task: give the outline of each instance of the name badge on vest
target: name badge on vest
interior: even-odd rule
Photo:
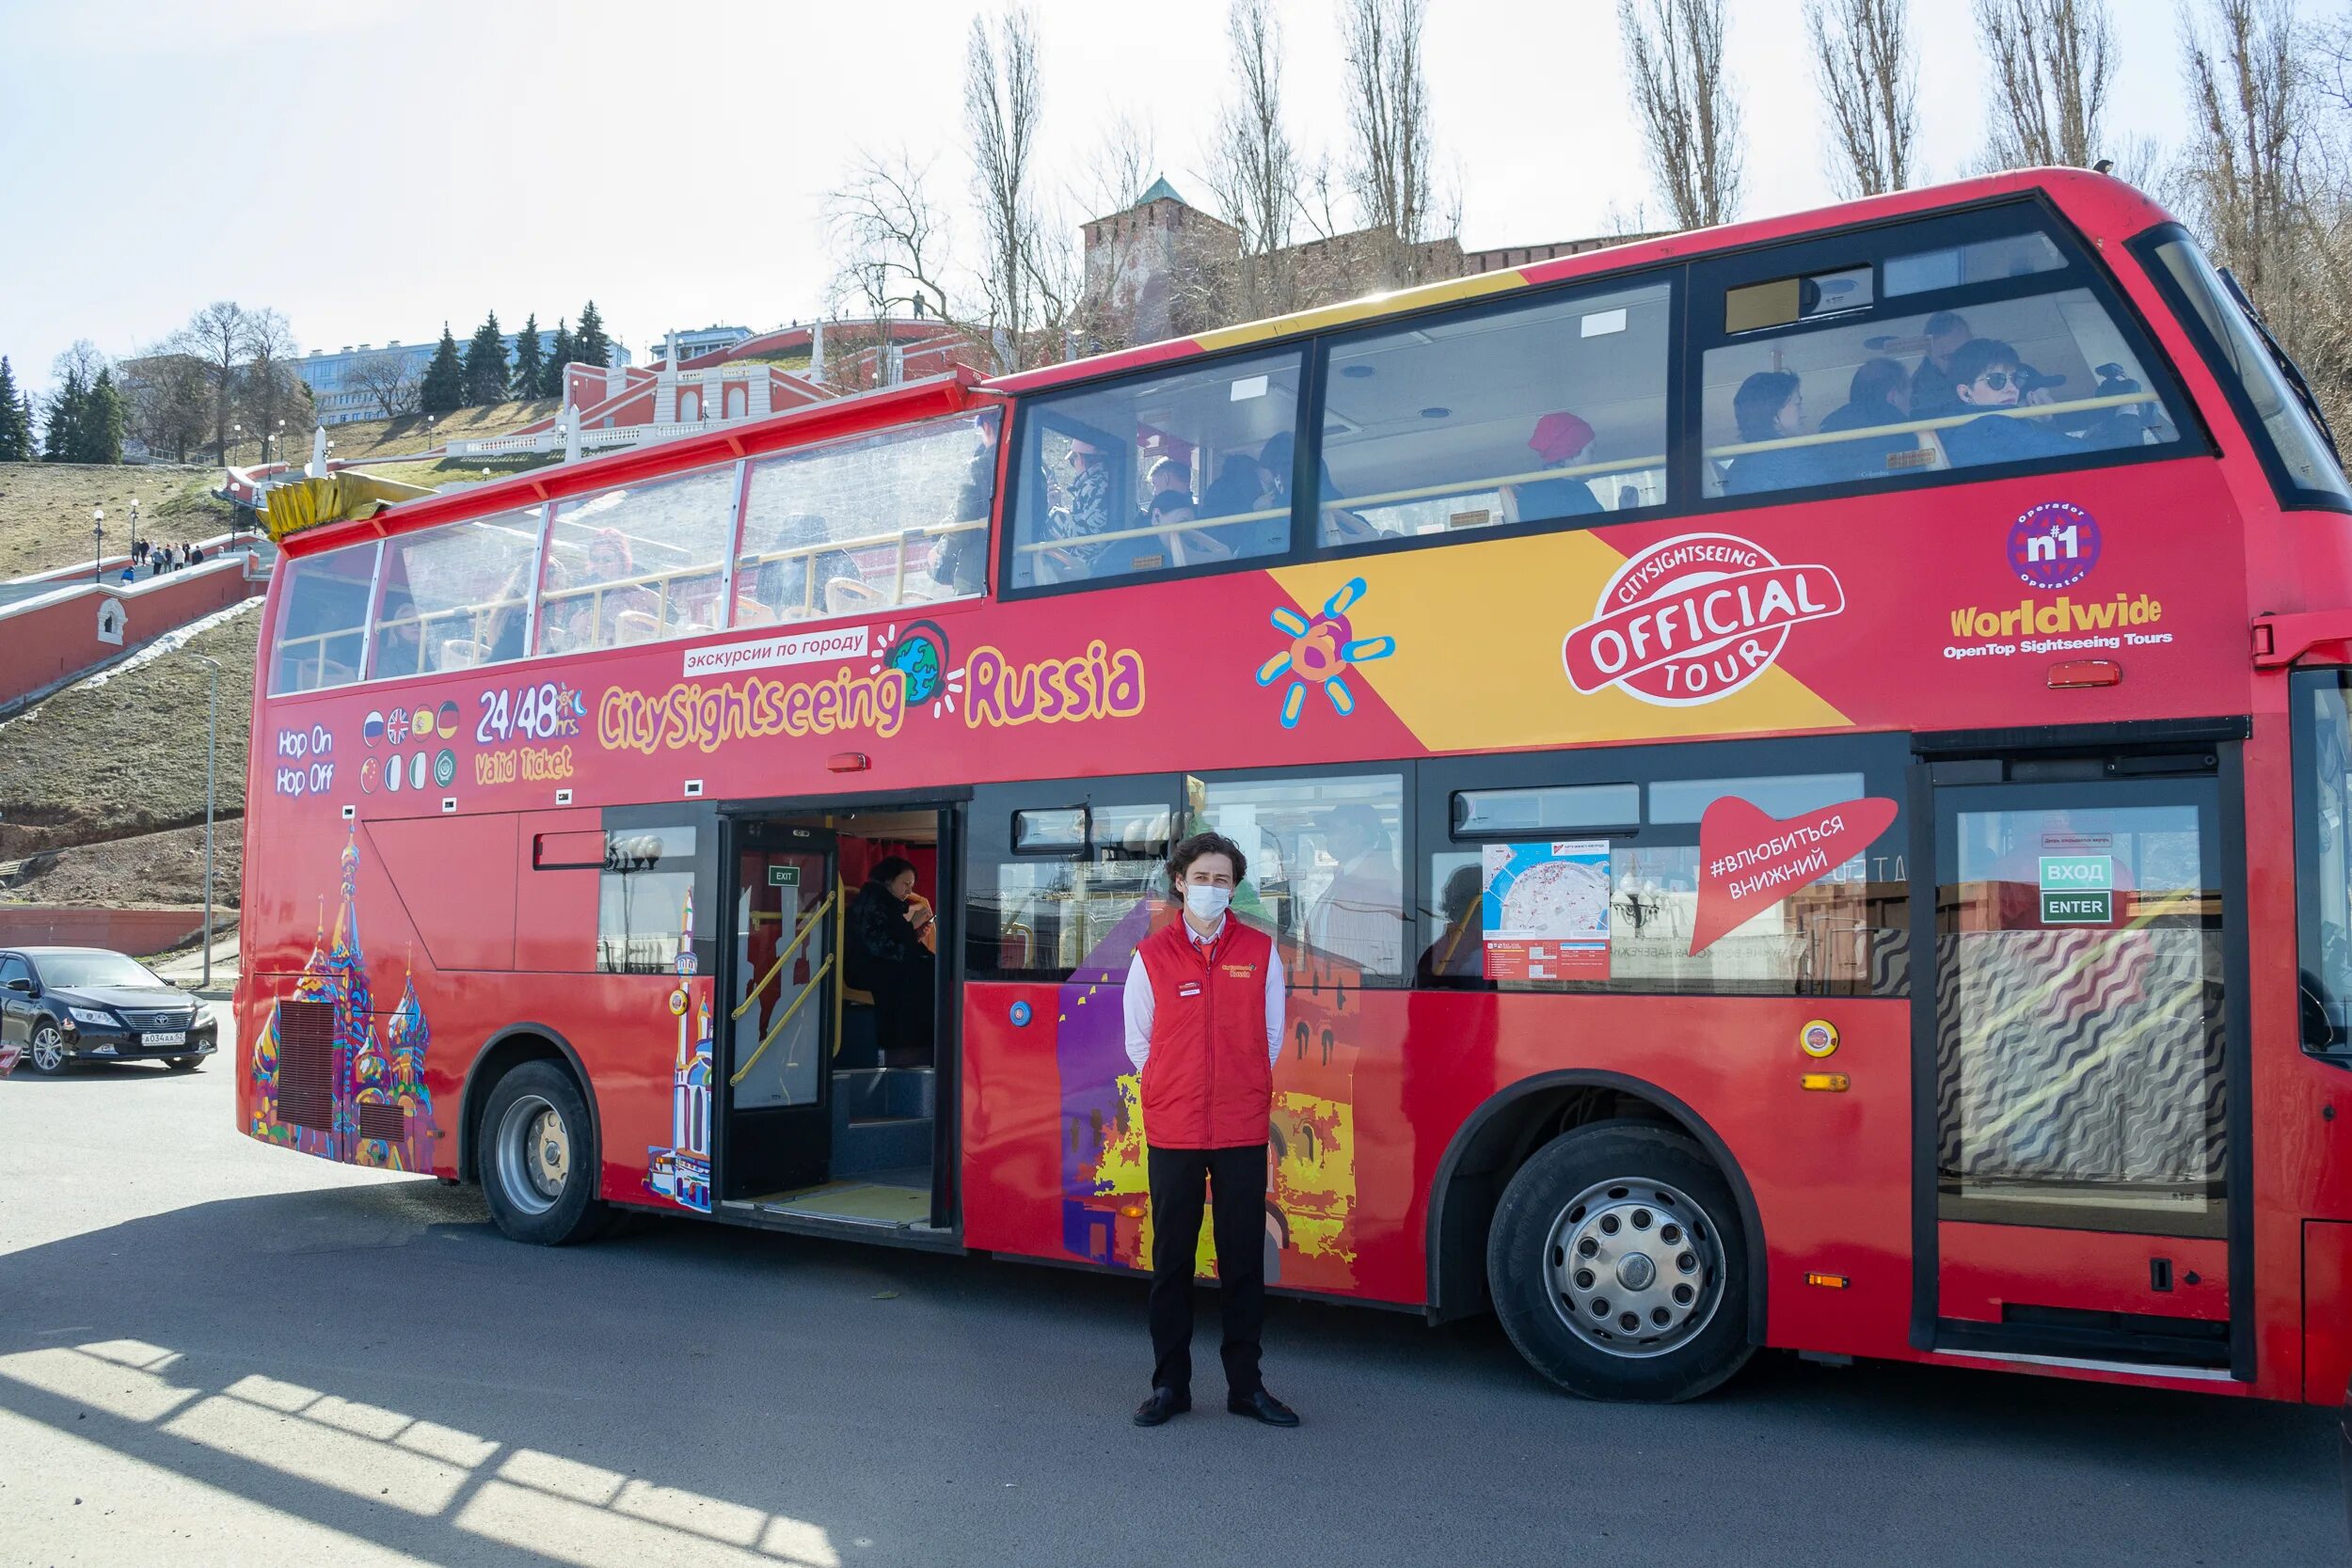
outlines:
[[[1198,982],[1186,982],[1180,985],[1177,993],[1179,997],[1190,997],[1200,995],[1203,987]]]

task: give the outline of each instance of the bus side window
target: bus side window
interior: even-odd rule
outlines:
[[[532,578],[536,562],[543,508],[532,507],[392,537],[386,546],[385,588],[373,632],[371,678],[464,669],[522,657]]]
[[[271,657],[271,691],[277,695],[348,685],[360,679],[367,637],[367,622],[379,549],[373,541],[294,559],[285,565],[284,602],[279,613]]]
[[[1289,546],[1303,356],[1290,352],[1127,379],[1038,400],[1024,422],[1009,579],[1014,589],[1141,576],[1282,553]]]
[[[2180,439],[2169,404],[2087,276],[2044,235],[2033,231],[1931,246],[1915,230],[1898,230],[1875,265],[1848,266],[1727,288],[1712,307],[1723,342],[1704,354],[1702,485],[1708,496],[1743,496],[1836,485],[1899,483],[1929,471],[2077,458]]]
[[[731,546],[739,468],[728,465],[560,502],[548,536],[540,592],[537,653],[574,652],[693,635],[724,625],[718,594],[723,562]]]

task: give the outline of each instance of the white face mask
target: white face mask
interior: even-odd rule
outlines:
[[[1203,924],[1211,924],[1224,914],[1232,900],[1232,889],[1211,884],[1187,884],[1183,891],[1187,911],[1196,920]]]

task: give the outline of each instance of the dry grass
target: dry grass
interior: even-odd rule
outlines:
[[[328,439],[333,443],[331,456],[340,461],[357,462],[371,458],[420,453],[452,439],[481,438],[511,434],[533,422],[554,417],[562,408],[556,400],[536,400],[465,408],[442,417],[428,430],[423,415],[410,415],[392,420],[355,421],[327,427]],[[304,442],[287,454],[291,460],[307,460],[310,443]]]
[[[227,530],[231,509],[210,494],[220,477],[217,468],[170,466],[92,466],[0,463],[0,579],[92,560],[92,508],[103,504],[106,514],[106,544],[111,554],[129,544],[130,499],[139,499],[142,535],[167,541],[208,537]]]
[[[221,660],[216,795],[217,816],[232,820],[242,814],[260,613],[251,610],[196,636],[186,646],[110,676],[102,686],[80,682],[0,726],[0,858],[200,824],[203,816],[209,669],[188,654],[201,653]]]
[[[199,826],[40,853],[13,863],[0,863],[0,902],[113,908],[196,906],[203,903],[203,828]],[[239,904],[242,858],[242,820],[230,816],[215,822],[213,887],[216,909],[234,910]]]

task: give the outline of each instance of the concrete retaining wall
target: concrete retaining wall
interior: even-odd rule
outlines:
[[[165,951],[199,935],[202,928],[202,908],[116,910],[0,903],[0,943],[10,945],[60,945],[103,947],[137,956]],[[215,911],[216,930],[225,911]]]
[[[261,580],[248,580],[246,553],[240,549],[193,568],[140,579],[133,585],[77,583],[0,610],[0,709],[36,691],[137,647],[202,616],[226,608],[261,590]],[[111,601],[119,604],[123,619],[121,640],[110,643],[100,637],[102,608]]]

